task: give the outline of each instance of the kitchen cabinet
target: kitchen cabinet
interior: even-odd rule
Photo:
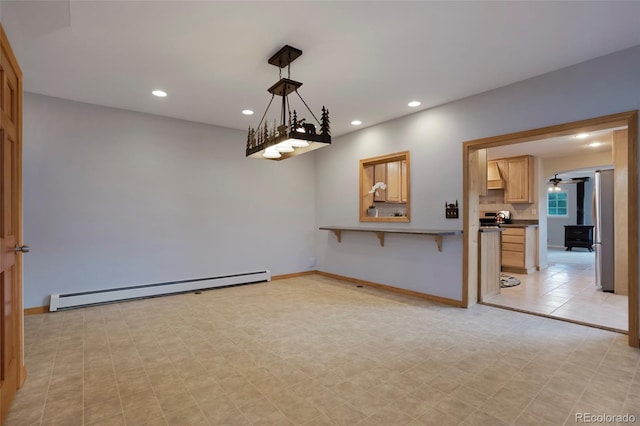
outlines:
[[[408,151],[396,153],[375,157],[360,160],[359,183],[360,190],[359,211],[359,222],[410,222],[410,155]],[[374,198],[371,189],[377,182],[384,182],[386,186],[385,190],[378,189],[378,196]],[[379,215],[371,215],[369,209],[375,200]]]
[[[386,191],[386,201],[393,203],[401,203],[402,185],[401,166],[400,161],[395,161],[386,163],[387,188]]]
[[[503,160],[506,171],[506,178],[505,193],[504,197],[505,203],[514,204],[528,203],[530,204],[534,202],[534,161],[532,156],[523,156],[507,158]]]
[[[401,186],[401,202],[406,204],[407,200],[407,188],[408,184],[407,180],[406,161],[407,160],[402,160],[401,163],[401,180],[400,178]]]
[[[536,254],[536,228],[532,226],[520,226],[518,227],[503,227],[502,238],[502,271],[527,274],[535,270]]]
[[[500,251],[501,235],[502,228],[486,228],[479,231],[479,243],[478,248],[479,264],[478,273],[480,284],[480,301],[484,301],[500,292],[501,249]]]
[[[387,163],[380,164],[376,164],[374,167],[374,183],[383,182],[388,185],[387,180]],[[382,202],[387,201],[387,198],[388,186],[386,190],[379,189],[377,192],[377,195],[374,195],[374,201],[378,202]]]
[[[401,160],[378,164],[374,165],[374,182],[384,182],[388,187],[384,190],[378,189],[378,195],[375,195],[374,201],[378,202],[399,203],[406,203],[407,199],[406,164],[405,160]]]
[[[504,181],[501,174],[499,167],[499,160],[487,160],[487,189],[504,189]]]

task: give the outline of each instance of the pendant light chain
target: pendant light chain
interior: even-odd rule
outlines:
[[[261,119],[256,129],[259,129],[264,120],[265,117],[272,103],[275,96],[275,94],[272,94],[272,97]]]

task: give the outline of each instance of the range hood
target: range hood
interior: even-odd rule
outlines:
[[[497,161],[487,161],[487,189],[501,189],[505,188],[504,181],[501,176]]]

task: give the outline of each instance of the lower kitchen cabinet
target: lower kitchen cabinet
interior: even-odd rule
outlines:
[[[479,266],[478,271],[480,286],[480,301],[484,301],[495,295],[500,294],[500,275],[501,265],[500,256],[501,252],[500,248],[501,240],[500,235],[502,231],[498,228],[493,229],[481,229],[479,233]]]
[[[520,227],[507,227],[503,229],[502,236],[502,271],[528,274],[535,270],[536,256],[536,228],[532,226],[524,226]]]

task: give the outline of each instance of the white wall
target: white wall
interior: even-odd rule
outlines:
[[[561,188],[563,192],[567,192],[568,216],[566,217],[555,217],[547,216],[547,230],[548,234],[547,245],[554,247],[564,247],[564,225],[573,225],[577,224],[576,218],[577,214],[576,204],[577,192],[575,185],[563,185]]]
[[[640,46],[632,48],[561,70],[355,132],[336,139],[331,148],[317,151],[317,225],[358,225],[358,163],[360,159],[405,150],[411,151],[411,181],[412,221],[406,227],[462,229],[462,221],[444,219],[444,202],[462,198],[462,143],[466,141],[621,112],[640,108]],[[341,245],[326,231],[317,231],[317,247],[318,269],[325,271],[406,288],[417,289],[435,295],[460,299],[462,284],[462,243],[458,240],[445,240],[445,250],[440,254],[431,244],[414,237],[396,237],[392,245],[382,248],[377,246],[374,236],[365,234],[343,235]],[[411,96],[428,98],[428,92]],[[473,70],[469,69],[469,78],[473,78]]]
[[[461,201],[462,174],[458,173],[461,149],[459,144],[444,151],[439,141],[447,139],[447,117],[437,115],[425,120],[416,120],[414,115],[408,118],[393,121],[337,138],[332,147],[317,152],[317,202],[319,206],[318,225],[359,225],[358,212],[359,159],[407,150],[411,150],[411,223],[393,223],[393,227],[443,229],[462,229],[461,219],[444,219],[445,202]],[[460,299],[462,272],[461,267],[462,237],[444,237],[443,252],[438,252],[432,238],[424,236],[387,235],[384,247],[380,247],[374,234],[343,233],[341,244],[328,231],[319,231],[317,254],[320,270],[454,299]],[[386,223],[367,223],[366,226],[388,227]],[[424,136],[428,134],[433,135],[433,140]]]
[[[567,172],[583,169],[610,168],[613,167],[612,150],[582,155],[575,155],[560,157],[548,158],[544,159],[543,174],[541,184],[547,185],[549,179],[556,174],[566,175]]]
[[[548,245],[556,247],[564,247],[564,225],[577,225],[577,185],[573,184],[561,185],[561,189],[567,193],[568,201],[568,217],[547,217],[548,235]],[[593,225],[592,211],[593,203],[593,188],[594,172],[579,173],[582,176],[589,177],[589,181],[585,182],[584,189],[584,203],[583,208],[584,218],[583,225]]]
[[[268,269],[275,275],[313,269],[315,209],[313,181],[315,168],[313,156],[301,156],[280,163],[245,158],[245,132],[30,94],[24,95],[24,240],[32,247],[24,262],[24,290],[25,308],[46,305],[50,294],[135,285]]]

